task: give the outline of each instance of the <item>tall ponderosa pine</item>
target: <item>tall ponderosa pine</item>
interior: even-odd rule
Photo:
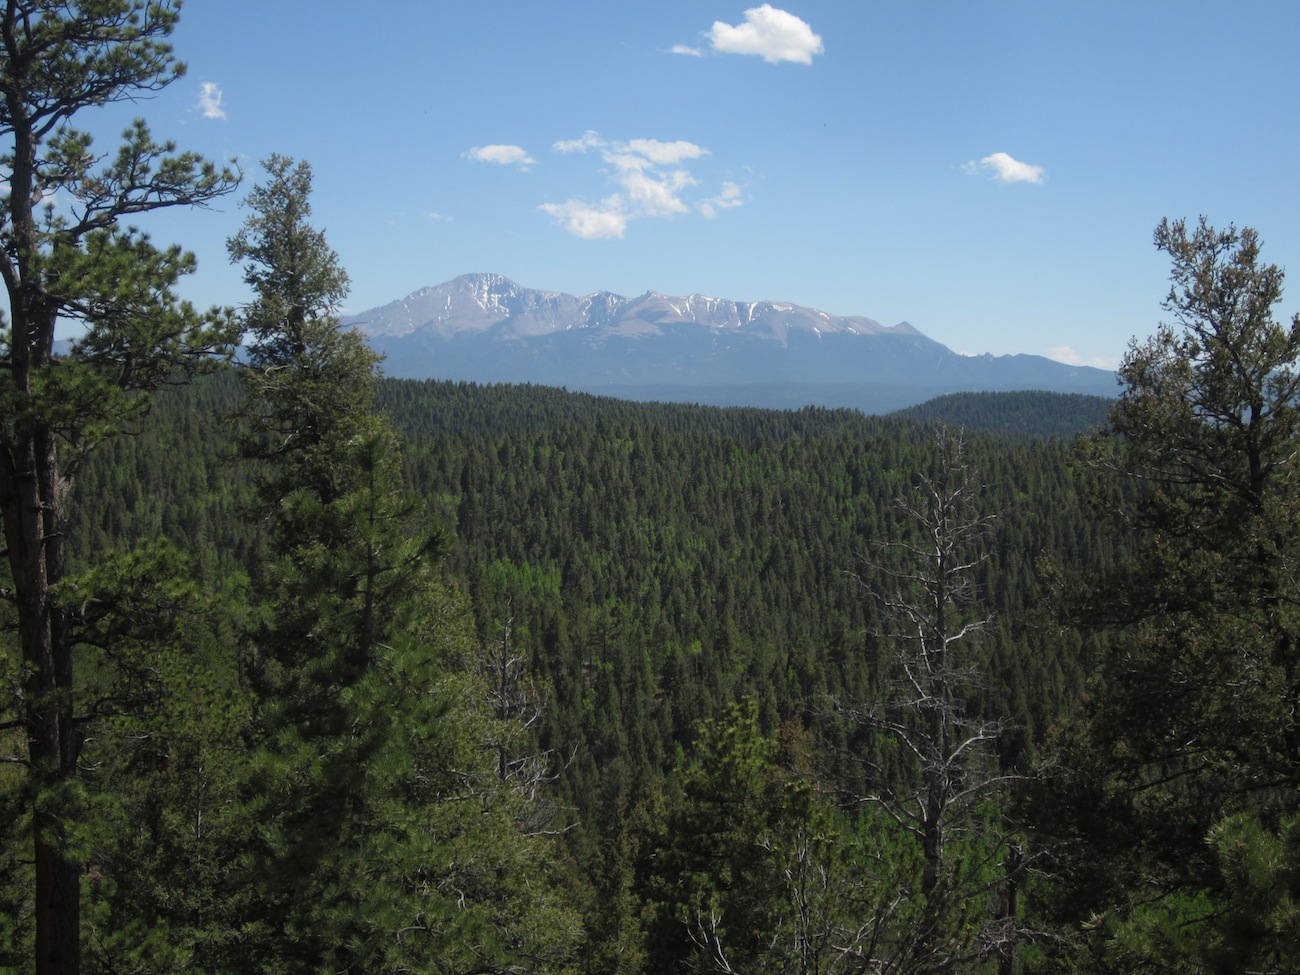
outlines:
[[[354,331],[343,329],[333,309],[346,291],[346,278],[322,234],[309,226],[310,167],[276,156],[265,163],[269,179],[247,199],[252,215],[228,247],[255,293],[243,319],[254,339],[245,376],[248,430],[242,446],[259,490],[255,513],[266,531],[269,562],[255,582],[263,601],[249,638],[248,671],[257,701],[259,740],[249,784],[249,813],[263,824],[253,851],[251,879],[259,888],[257,915],[248,930],[266,967],[281,971],[360,971],[440,965],[449,970],[525,969],[566,948],[573,922],[550,894],[548,845],[519,833],[529,811],[499,774],[497,755],[485,743],[501,740],[473,667],[477,650],[467,609],[436,573],[437,533],[428,531],[418,499],[401,488],[398,443],[386,419],[373,412],[376,358]]]
[[[73,835],[85,822],[75,778],[88,729],[77,710],[75,668],[79,612],[56,596],[66,572],[64,528],[78,466],[94,445],[115,434],[145,406],[147,394],[196,357],[226,348],[231,336],[221,323],[178,301],[173,290],[178,278],[194,269],[193,257],[175,248],[160,249],[122,219],[169,207],[201,205],[234,188],[235,175],[154,140],[141,120],[128,127],[115,154],[96,154],[90,136],[70,124],[79,113],[165,87],[183,72],[166,41],[177,20],[179,3],[138,0],[56,3],[43,0],[6,0],[0,8],[0,169],[6,189],[0,208],[0,271],[9,304],[0,347],[0,498],[9,581],[1,593],[13,605],[22,675],[10,728],[21,728],[33,846],[36,972],[75,973],[79,968],[79,890],[82,868]],[[54,333],[59,321],[84,325],[70,355],[54,356]]]
[[[1249,229],[1214,230],[1203,218],[1197,226],[1165,221],[1156,229],[1155,244],[1172,258],[1172,285],[1164,306],[1174,317],[1150,339],[1132,345],[1120,369],[1124,390],[1111,413],[1110,428],[1089,446],[1105,501],[1120,526],[1138,539],[1138,556],[1115,573],[1072,585],[1063,603],[1076,622],[1117,626],[1116,647],[1078,720],[1057,737],[1055,773],[1039,798],[1043,832],[1055,833],[1064,869],[1063,917],[1104,919],[1102,947],[1128,965],[1178,970],[1206,962],[1194,957],[1216,939],[1214,922],[1233,881],[1223,865],[1221,817],[1245,817],[1274,829],[1297,809],[1300,768],[1300,625],[1294,580],[1300,567],[1300,476],[1295,460],[1300,444],[1300,315],[1285,324],[1273,319],[1284,281],[1280,268],[1261,263],[1259,236]]]

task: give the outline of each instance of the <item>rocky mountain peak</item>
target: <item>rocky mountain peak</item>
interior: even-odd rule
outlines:
[[[649,290],[633,299],[602,290],[583,297],[526,288],[497,273],[464,274],[439,286],[420,289],[403,299],[345,320],[366,335],[395,337],[419,332],[445,337],[466,332],[495,331],[503,337],[546,334],[575,328],[607,330],[617,334],[661,334],[665,326],[694,325],[713,330],[746,330],[784,343],[791,330],[818,334],[831,333],[878,334],[891,330],[868,318],[835,316],[786,302],[769,301],[743,302],[700,295],[672,296]],[[894,328],[918,336],[909,325]]]
[[[683,399],[701,403],[796,406],[808,403],[853,406],[869,411],[912,404],[942,393],[982,389],[1038,389],[1113,395],[1114,373],[1068,366],[1035,356],[961,357],[904,322],[888,327],[863,316],[840,316],[778,300],[737,301],[696,294],[673,296],[650,290],[631,298],[601,290],[584,296],[525,288],[500,274],[467,274],[345,320],[387,357],[383,370],[390,376],[489,382],[535,383],[637,398]]]

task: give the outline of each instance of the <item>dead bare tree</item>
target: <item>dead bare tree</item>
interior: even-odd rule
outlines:
[[[548,788],[573,758],[558,758],[552,749],[540,750],[533,746],[533,736],[544,715],[548,693],[547,685],[528,674],[527,661],[514,645],[515,616],[511,602],[507,599],[505,617],[496,624],[497,632],[484,643],[484,652],[477,666],[478,675],[485,690],[492,719],[485,745],[495,756],[497,784],[506,786],[521,801],[522,827],[527,835],[561,834],[573,829],[573,822],[566,822],[566,812],[547,798]]]
[[[979,478],[967,462],[963,438],[942,427],[937,436],[934,469],[917,477],[912,494],[898,502],[909,529],[908,537],[883,549],[888,558],[855,579],[880,607],[892,653],[890,682],[881,700],[840,706],[847,718],[877,733],[890,770],[877,761],[870,770],[874,788],[858,799],[867,814],[883,814],[886,834],[919,857],[919,870],[899,881],[911,904],[897,906],[892,935],[880,939],[875,950],[875,970],[899,973],[942,972],[977,958],[1008,952],[1007,918],[998,916],[999,893],[1006,904],[1021,866],[1004,834],[996,798],[1013,779],[999,772],[992,748],[1004,731],[1002,722],[979,719],[967,705],[967,696],[979,687],[982,676],[971,651],[992,618],[981,612],[974,582],[991,528],[991,518],[978,512]],[[986,937],[985,928],[999,930],[998,938]]]

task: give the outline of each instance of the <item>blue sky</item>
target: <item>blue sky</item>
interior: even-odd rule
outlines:
[[[1150,241],[1163,216],[1254,226],[1263,237],[1265,258],[1300,273],[1300,88],[1294,44],[1300,33],[1300,3],[1113,0],[785,0],[760,6],[732,0],[477,0],[473,3],[309,0],[187,0],[173,43],[189,74],[153,99],[104,110],[97,130],[139,115],[183,148],[239,162],[252,183],[271,152],[308,160],[315,174],[314,217],[352,276],[347,311],[359,312],[467,272],[499,272],[528,287],[582,294],[600,290],[782,300],[893,324],[904,320],[959,352],[1035,353],[1113,368],[1133,336],[1148,336],[1160,320],[1169,264]],[[247,295],[223,245],[245,216],[232,198],[210,210],[158,215],[143,225],[160,241],[179,242],[198,253],[201,268],[184,290],[198,304],[239,304]],[[1288,317],[1300,304],[1289,297],[1278,312]]]

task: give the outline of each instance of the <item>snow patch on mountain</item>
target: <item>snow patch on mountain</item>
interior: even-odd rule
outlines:
[[[397,301],[348,318],[343,322],[370,337],[395,338],[414,334],[446,338],[461,334],[492,333],[503,339],[539,336],[577,329],[592,329],[618,335],[662,335],[664,327],[695,324],[710,330],[749,332],[785,345],[791,333],[872,335],[921,334],[905,323],[889,328],[865,317],[843,317],[789,303],[769,301],[741,302],[702,295],[670,296],[649,290],[634,299],[603,290],[584,296],[525,288],[498,273],[465,274],[441,285],[422,288]]]

